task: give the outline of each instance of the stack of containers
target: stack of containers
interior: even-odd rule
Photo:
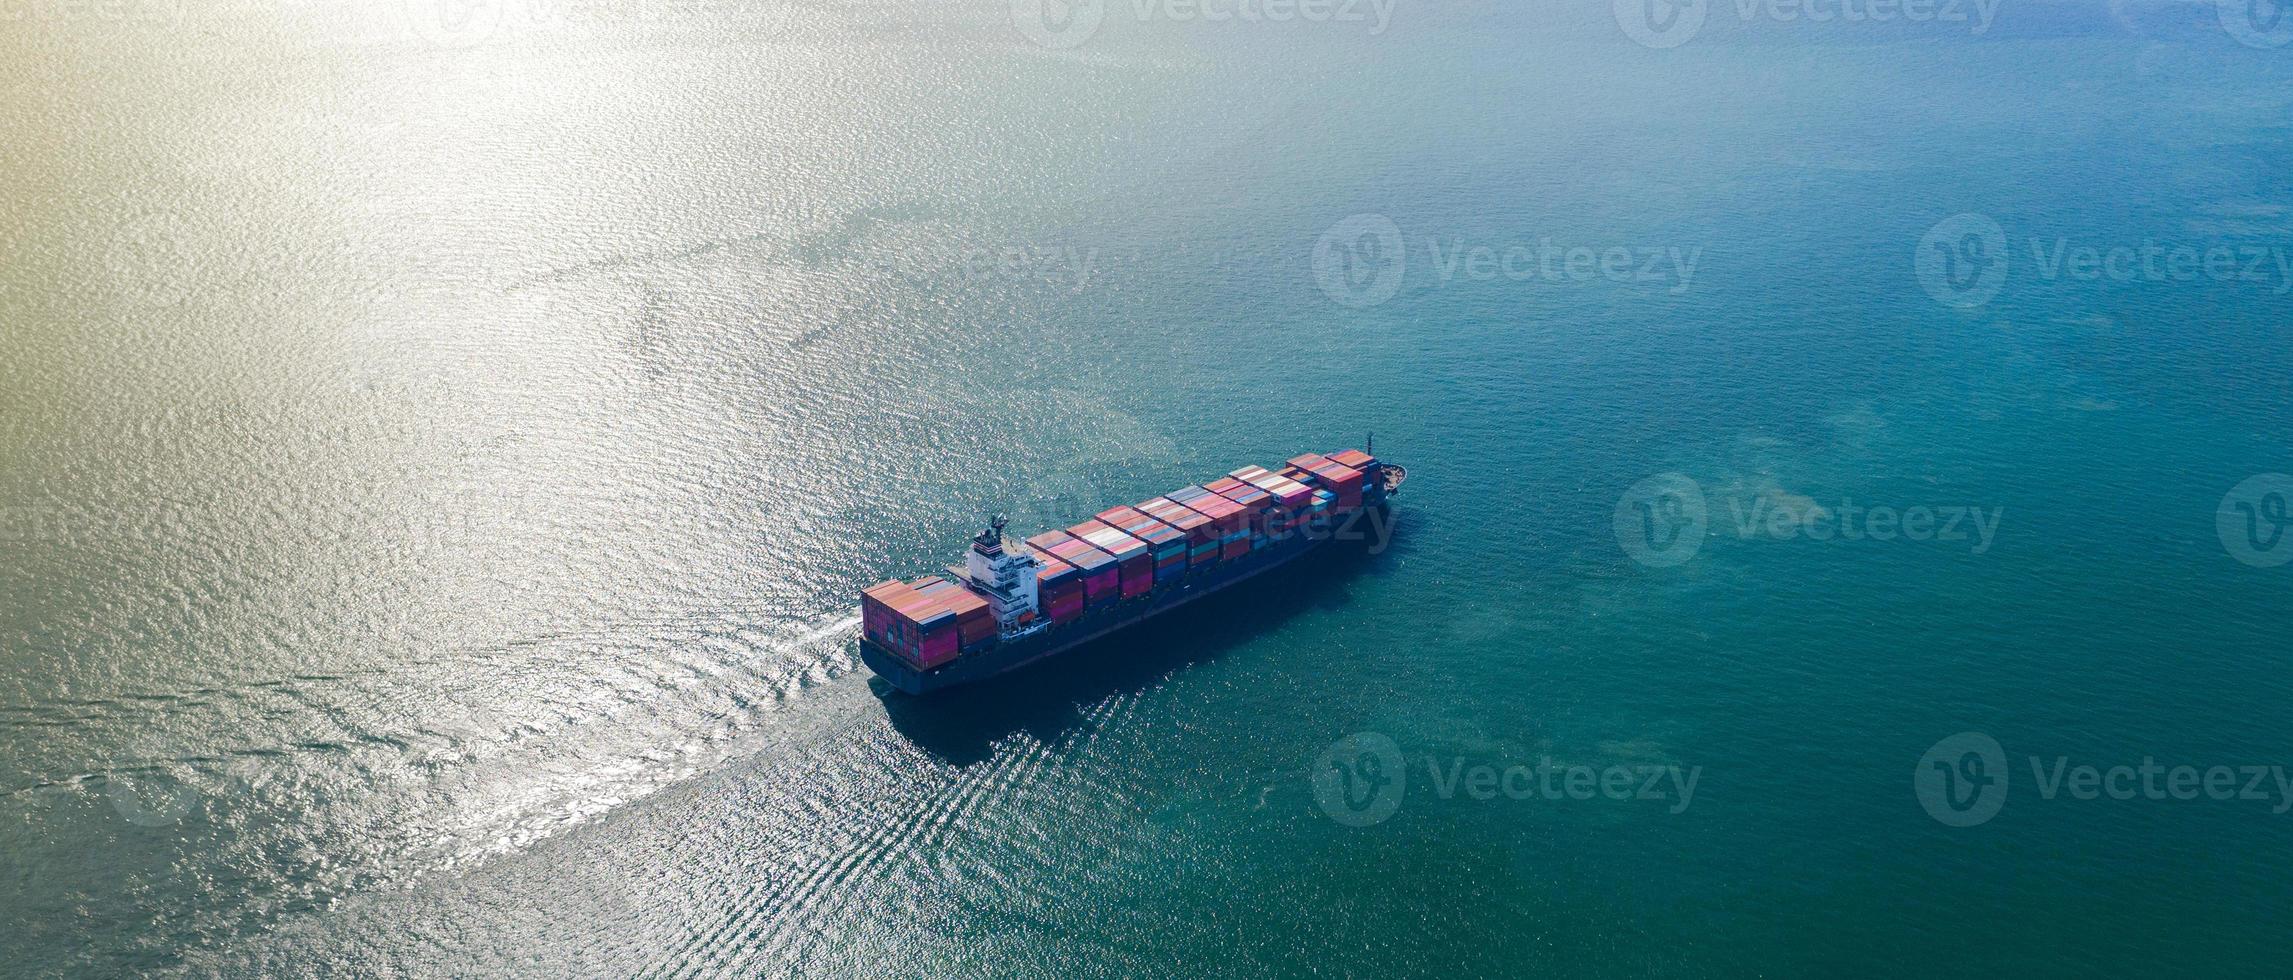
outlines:
[[[1375,457],[1361,450],[1350,449],[1332,455],[1328,458],[1334,463],[1357,470],[1367,471],[1376,468],[1378,464]]]
[[[1112,601],[1119,596],[1119,569],[1113,557],[1062,531],[1049,531],[1027,539],[1027,544],[1041,552],[1045,552],[1077,569],[1084,578],[1085,604],[1093,606]]]
[[[1295,460],[1284,467],[1280,474],[1309,487],[1311,492],[1306,515],[1309,523],[1317,529],[1327,529],[1331,524],[1335,506],[1335,494],[1321,487],[1321,479],[1310,471],[1305,469]]]
[[[1309,509],[1310,520],[1316,528],[1326,529],[1330,526],[1336,510],[1334,493],[1326,490],[1317,489],[1312,492],[1312,497]]]
[[[1121,597],[1131,598],[1147,594],[1151,590],[1154,580],[1154,558],[1147,543],[1094,519],[1068,528],[1067,533],[1114,557],[1118,564]]]
[[[1186,542],[1189,566],[1202,565],[1217,559],[1219,548],[1217,527],[1210,519],[1168,498],[1159,497],[1139,504],[1136,508],[1183,534]]]
[[[1168,494],[1168,498],[1210,519],[1218,529],[1221,559],[1231,559],[1247,553],[1250,549],[1247,511],[1239,504],[1199,486],[1191,486]]]
[[[1262,467],[1250,466],[1233,471],[1230,475],[1277,498],[1281,507],[1276,520],[1281,531],[1286,532],[1305,523],[1312,498],[1313,488],[1292,478],[1270,472]]]
[[[1218,558],[1240,558],[1250,552],[1250,513],[1237,503],[1200,487],[1189,487],[1169,497],[1218,523]],[[1179,501],[1179,494],[1194,490],[1197,496]]]
[[[1248,516],[1246,522],[1250,546],[1255,549],[1265,547],[1268,542],[1269,520],[1274,516],[1270,513],[1278,506],[1278,500],[1269,494],[1232,477],[1227,477],[1204,484],[1205,488],[1242,506]]]
[[[926,577],[909,584],[917,594],[936,602],[955,616],[960,652],[968,654],[992,646],[998,638],[997,623],[986,600],[969,589],[939,577]]]
[[[864,635],[871,641],[924,669],[931,669],[954,659],[961,650],[958,616],[939,601],[919,593],[913,586],[892,579],[866,589],[862,594]]]
[[[1037,571],[1037,599],[1042,614],[1053,622],[1063,624],[1081,617],[1084,607],[1084,582],[1082,573],[1074,566],[1039,548],[1036,554],[1043,567]]]
[[[1184,534],[1135,508],[1125,506],[1112,508],[1097,515],[1097,519],[1145,542],[1152,552],[1155,584],[1160,585],[1183,577],[1188,561],[1187,539]]]
[[[1313,475],[1319,488],[1332,492],[1339,510],[1351,510],[1361,506],[1365,478],[1360,469],[1346,465],[1333,458],[1309,454],[1292,459],[1291,464]]]

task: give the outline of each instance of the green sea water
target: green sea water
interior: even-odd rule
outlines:
[[[2293,48],[2236,8],[2149,2],[1944,4],[1879,22],[1735,5],[1314,3],[1230,6],[688,2],[403,4],[309,0],[19,1],[0,28],[0,974],[30,976],[2080,975],[2278,973],[2287,926],[2293,540],[2274,539],[2293,470]],[[1378,453],[1411,469],[1391,537],[998,685],[930,701],[878,698],[854,651],[857,589],[952,562],[992,511],[1026,534],[1246,465],[1360,444],[1373,430]]]

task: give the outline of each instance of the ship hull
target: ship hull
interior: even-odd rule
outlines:
[[[915,696],[990,679],[1078,648],[1322,550],[1381,537],[1390,526],[1389,505],[1381,502],[1353,514],[1334,530],[1317,533],[1300,532],[1242,555],[1192,568],[1182,578],[1137,597],[1119,600],[1088,611],[1075,621],[1003,640],[988,650],[964,656],[935,669],[923,670],[863,637],[859,652],[864,663],[895,690]]]

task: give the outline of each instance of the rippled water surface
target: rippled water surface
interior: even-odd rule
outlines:
[[[1784,974],[2274,970],[2292,909],[2283,816],[2267,801],[2039,798],[2027,759],[2293,766],[2284,648],[2293,566],[2240,562],[2215,527],[2233,485],[2292,467],[2293,269],[2292,49],[2238,43],[2198,4],[2003,4],[1991,24],[1787,22],[1722,6],[1680,47],[1636,45],[1607,4],[1362,5],[1359,18],[1205,21],[1124,2],[1038,23],[1029,4],[703,1],[426,6],[337,0],[22,1],[0,37],[0,948],[19,975],[1366,975],[1472,972]],[[877,698],[853,652],[858,588],[949,562],[991,511],[1031,531],[1237,467],[1360,443],[1412,468],[1391,546],[1300,570],[1013,682],[933,702]],[[1948,827],[1923,811],[1911,774],[1938,738],[1989,734],[2010,752],[2011,802],[1982,826]],[[1439,780],[1454,762],[1698,774],[1692,798],[1478,797]],[[1636,561],[1617,534],[1629,487],[1678,472],[1708,500],[1708,537],[1681,563]],[[1837,514],[1850,505],[1992,513],[1980,541],[1779,537],[1745,514]],[[1958,213],[1995,223],[2012,261],[1996,296],[1954,305],[1913,262],[1931,228]],[[1336,738],[1390,738],[1408,776],[1398,810],[1375,822],[1318,803],[1312,779]],[[2256,277],[2084,275],[2044,254],[2153,245],[2250,251]],[[1325,237],[1355,214],[1390,221],[1397,239]],[[1629,273],[1567,258],[1624,249]]]

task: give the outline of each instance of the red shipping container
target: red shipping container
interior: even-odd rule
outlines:
[[[947,608],[941,599],[922,594],[914,585],[890,581],[871,588],[863,592],[863,619],[869,639],[923,668],[936,667],[954,657],[960,646],[959,617]],[[952,586],[936,578],[918,580],[924,586]]]
[[[997,623],[986,600],[965,587],[934,577],[912,584],[918,593],[939,603],[942,608],[955,615],[961,649],[968,651],[983,647],[997,638]]]
[[[1056,530],[1049,530],[1025,539],[1025,543],[1032,549],[1040,553],[1049,553],[1052,547],[1061,542],[1072,539],[1064,531]]]
[[[1113,557],[1081,540],[1071,539],[1052,548],[1053,554],[1078,568],[1084,575],[1086,600],[1093,603],[1115,599],[1120,591],[1119,568]]]
[[[1311,469],[1315,465],[1329,461],[1327,457],[1314,453],[1306,453],[1286,461],[1290,466],[1305,469]]]
[[[1127,598],[1145,595],[1153,586],[1152,555],[1146,544],[1115,528],[1093,521],[1070,528],[1068,532],[1118,559],[1120,595]]]
[[[1222,496],[1213,493],[1184,503],[1185,506],[1210,519],[1217,529],[1217,536],[1221,539],[1246,529],[1247,512],[1245,508]]]
[[[1234,471],[1230,475],[1277,498],[1283,506],[1294,510],[1304,506],[1310,498],[1311,488],[1295,480],[1268,471],[1261,467],[1251,466]]]
[[[1123,562],[1145,557],[1151,553],[1146,543],[1114,527],[1093,520],[1068,529],[1068,533],[1083,540]]]
[[[935,668],[955,659],[959,652],[959,642],[957,634],[951,629],[937,634],[927,635],[922,644],[916,661],[919,665],[927,669]]]
[[[1141,509],[1184,534],[1190,546],[1216,540],[1216,527],[1209,518],[1174,501],[1163,498],[1156,498],[1140,505]]]
[[[1322,487],[1332,492],[1337,498],[1337,506],[1349,509],[1361,505],[1365,478],[1362,472],[1334,462],[1326,462],[1309,469],[1316,474]]]
[[[1125,506],[1110,509],[1099,514],[1099,519],[1147,543],[1158,559],[1175,546],[1183,544],[1186,535],[1167,524],[1135,508]]]

